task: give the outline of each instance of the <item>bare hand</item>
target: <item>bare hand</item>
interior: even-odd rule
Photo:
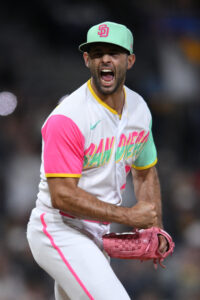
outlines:
[[[130,209],[130,215],[132,223],[131,225],[139,229],[149,228],[153,226],[157,226],[158,222],[158,215],[156,210],[156,206],[155,204],[144,201],[140,201]]]
[[[161,235],[158,236],[159,240],[159,246],[158,250],[161,254],[165,254],[163,253],[167,252],[168,248],[168,243],[165,237]]]

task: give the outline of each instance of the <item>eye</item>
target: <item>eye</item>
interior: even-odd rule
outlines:
[[[108,54],[111,56],[115,56],[119,55],[119,52],[117,52],[113,51]]]
[[[97,51],[95,52],[91,52],[90,55],[91,58],[99,58],[103,55],[102,52]]]

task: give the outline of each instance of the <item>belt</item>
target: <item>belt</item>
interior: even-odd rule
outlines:
[[[77,218],[65,212],[61,211],[59,211],[60,215],[71,218],[71,219],[75,219]],[[83,220],[89,222],[97,223],[101,224],[106,225],[110,224],[110,222],[105,222],[93,220]]]

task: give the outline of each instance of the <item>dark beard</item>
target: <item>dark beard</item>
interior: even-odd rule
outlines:
[[[100,94],[107,95],[109,95],[115,93],[124,82],[125,81],[125,77],[126,73],[122,74],[122,72],[121,71],[119,75],[116,79],[116,84],[113,89],[109,90],[109,88],[107,91],[106,87],[102,87],[99,80],[98,81],[98,76],[97,76],[95,71],[94,73],[91,69],[90,72],[91,70],[91,75],[96,88]]]

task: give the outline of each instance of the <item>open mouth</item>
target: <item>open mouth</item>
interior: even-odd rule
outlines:
[[[100,75],[101,73],[101,78],[104,83],[104,84],[109,85],[113,82],[114,78],[114,72],[110,69],[102,69]]]

